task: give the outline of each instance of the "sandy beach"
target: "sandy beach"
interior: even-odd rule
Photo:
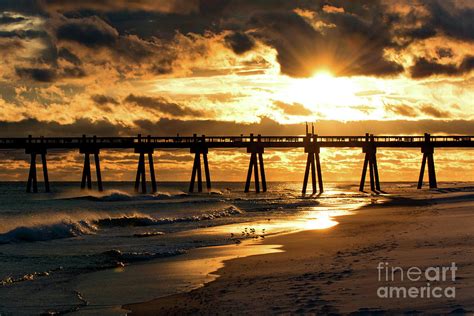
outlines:
[[[131,311],[131,315],[180,314],[231,314],[354,313],[443,313],[469,314],[474,311],[474,213],[474,187],[416,191],[389,195],[382,205],[374,199],[374,204],[361,208],[354,215],[337,217],[338,225],[326,229],[308,230],[265,238],[262,243],[266,245],[281,245],[282,252],[251,256],[226,261],[224,266],[215,272],[217,279],[189,292],[156,299],[148,302],[127,305],[122,308]],[[380,287],[417,288],[417,297],[388,297]],[[404,273],[411,268],[421,270],[421,276],[417,279]],[[397,267],[392,278],[385,279],[385,268]],[[447,275],[445,279],[434,279],[444,266]],[[424,297],[419,293],[422,287],[427,288]],[[428,292],[436,295],[441,293],[441,297],[429,296]],[[454,288],[455,293],[443,292]],[[432,292],[435,287],[441,288],[436,292]],[[447,270],[454,265],[455,271]],[[246,247],[244,243],[236,247]]]

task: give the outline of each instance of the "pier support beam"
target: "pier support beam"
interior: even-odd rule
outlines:
[[[261,135],[258,135],[257,142],[254,142],[253,134],[250,134],[250,141],[252,144],[247,148],[247,152],[251,154],[250,159],[246,181],[244,192],[249,192],[252,174],[252,172],[254,173],[255,185],[255,192],[260,194],[260,189],[259,168],[260,166],[260,171],[262,188],[262,192],[266,192],[267,188],[263,157],[264,149],[261,143]]]
[[[82,149],[79,153],[84,154],[84,163],[82,175],[81,185],[81,189],[85,189],[87,184],[87,189],[92,189],[92,179],[90,155],[93,154],[94,156],[94,161],[96,170],[97,182],[97,187],[99,192],[103,191],[103,187],[102,180],[100,164],[99,150],[98,149],[92,152]]]
[[[86,183],[87,181],[87,187],[88,189],[92,189],[91,175],[90,164],[90,153],[84,153],[84,164],[83,168],[81,185],[81,189],[85,189]]]
[[[29,143],[30,145],[26,147],[25,153],[30,155],[30,165],[28,178],[26,192],[31,193],[31,192],[36,193],[38,192],[38,188],[37,171],[36,163],[37,155],[41,155],[41,160],[43,171],[44,184],[45,188],[45,192],[50,192],[50,188],[48,172],[46,157],[46,150],[42,143],[42,138],[40,144],[31,144],[31,140],[32,136],[29,134]]]
[[[312,190],[313,195],[317,193],[316,179],[318,179],[319,193],[323,193],[324,190],[323,185],[322,173],[320,161],[320,147],[317,143],[317,135],[307,134],[305,141],[305,153],[307,153],[307,159],[304,177],[303,181],[302,194],[305,195],[307,188],[310,169],[311,170]]]
[[[94,155],[94,161],[96,170],[97,184],[98,191],[103,191],[103,187],[102,180],[100,164],[100,156],[99,158],[100,150],[97,144],[96,137],[95,135],[89,143],[84,134],[83,136],[83,142],[80,147],[80,153],[84,155],[84,162],[81,183],[81,189],[85,189],[87,184],[87,189],[92,189],[92,183],[91,162],[90,155]]]
[[[27,192],[29,193],[31,192],[36,193],[38,192],[37,183],[36,161],[36,153],[31,153],[30,166],[28,179],[27,184]]]
[[[366,145],[362,147],[365,154],[365,156],[359,191],[364,191],[365,182],[367,169],[367,165],[369,167],[369,171],[371,191],[377,192],[381,190],[379,178],[378,168],[376,156],[376,147],[374,143],[374,136],[372,133],[369,137],[369,134],[366,134]]]
[[[26,192],[31,193],[31,192],[36,193],[38,192],[36,162],[37,152],[30,152],[30,163],[29,174],[27,184]],[[50,188],[48,172],[46,158],[46,152],[39,153],[41,157],[43,172],[44,184],[45,188],[45,192],[50,192]]]
[[[146,193],[147,191],[146,169],[145,156],[147,153],[150,173],[150,177],[152,190],[152,194],[157,192],[157,185],[155,175],[153,155],[154,149],[150,144],[151,142],[151,138],[150,134],[145,140],[142,140],[140,133],[138,136],[138,144],[135,148],[135,153],[139,153],[139,158],[134,188],[135,192],[139,192],[140,184],[141,182],[141,193]]]
[[[423,154],[422,163],[417,188],[420,189],[422,188],[423,182],[424,173],[426,164],[428,164],[428,168],[429,186],[431,188],[437,188],[437,184],[435,168],[434,159],[434,147],[430,143],[430,134],[425,133],[425,144],[422,146],[421,151]]]
[[[190,152],[195,154],[189,189],[190,193],[194,192],[194,188],[197,174],[197,183],[198,191],[200,194],[203,190],[202,176],[201,161],[201,154],[203,159],[204,169],[206,181],[206,188],[207,192],[211,192],[211,182],[210,173],[207,154],[208,154],[208,149],[205,143],[205,135],[202,135],[200,139],[194,133],[194,144],[190,147]]]

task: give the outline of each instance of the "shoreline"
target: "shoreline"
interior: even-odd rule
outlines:
[[[76,287],[77,291],[87,299],[88,304],[79,310],[83,312],[87,311],[93,306],[103,306],[101,312],[111,311],[113,315],[125,312],[124,305],[117,304],[117,297],[126,297],[129,302],[140,301],[137,297],[149,297],[153,299],[191,291],[202,287],[219,277],[217,273],[230,260],[279,252],[282,245],[264,241],[271,241],[273,237],[289,235],[308,229],[303,223],[308,220],[313,225],[335,225],[339,223],[331,219],[353,215],[360,207],[355,206],[361,203],[346,204],[347,205],[337,212],[331,211],[332,206],[316,206],[324,208],[326,212],[335,213],[329,218],[323,217],[322,221],[315,220],[313,216],[309,219],[300,214],[282,218],[273,219],[270,224],[267,219],[248,222],[242,222],[206,228],[199,228],[200,233],[206,232],[210,234],[224,231],[229,233],[234,232],[236,237],[231,237],[232,243],[219,245],[194,248],[181,255],[169,257],[113,269],[99,271],[79,277]],[[261,231],[262,226],[266,228],[263,239],[260,232],[243,238],[237,232],[245,230]],[[134,283],[143,284],[139,291],[128,285]],[[158,296],[150,296],[148,292],[162,293]],[[161,286],[161,282],[166,282],[166,286]],[[185,233],[192,234],[192,230]],[[104,280],[107,285],[103,286]],[[93,311],[98,308],[92,307]],[[160,275],[156,276],[158,270]]]
[[[474,229],[469,227],[465,232],[459,230],[458,220],[463,219],[473,221],[473,216],[468,211],[474,205],[471,187],[466,192],[457,188],[432,191],[417,192],[415,199],[394,196],[384,204],[368,205],[357,210],[356,215],[338,217],[339,226],[318,230],[307,230],[266,238],[262,244],[281,244],[283,252],[249,256],[225,261],[223,266],[213,273],[219,275],[216,279],[192,291],[159,298],[146,302],[123,305],[123,309],[130,310],[132,315],[149,315],[158,313],[187,314],[198,312],[205,314],[216,313],[231,313],[234,306],[242,306],[242,312],[249,311],[265,313],[344,313],[366,311],[418,311],[445,312],[474,310],[471,302],[474,297],[473,282],[460,281],[456,304],[423,299],[402,301],[407,307],[403,310],[395,310],[391,307],[402,299],[386,300],[376,297],[376,283],[372,279],[377,276],[374,263],[383,260],[409,266],[432,264],[447,264],[440,254],[446,254],[446,249],[431,244],[424,249],[419,243],[423,243],[427,236],[442,232],[443,237],[456,240],[460,233],[464,238],[457,241],[457,247],[462,249],[448,257],[465,267],[463,275],[474,276],[474,265],[464,254],[472,253],[472,244],[467,237],[474,237]],[[449,232],[436,229],[449,223],[454,229]],[[375,232],[387,234],[385,239]],[[278,302],[280,306],[273,306],[273,301]],[[456,212],[455,218],[448,210]],[[438,199],[430,200],[434,194]]]

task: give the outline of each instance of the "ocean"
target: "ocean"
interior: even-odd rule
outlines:
[[[143,301],[192,289],[215,277],[210,275],[224,260],[245,254],[233,254],[234,249],[242,249],[241,244],[250,242],[257,246],[267,236],[306,229],[324,229],[336,225],[338,216],[352,214],[357,208],[370,203],[379,203],[384,196],[358,192],[358,183],[326,183],[325,193],[319,196],[301,197],[301,182],[268,183],[269,193],[243,193],[244,183],[216,182],[211,193],[187,193],[188,182],[158,183],[159,192],[155,194],[134,194],[132,182],[104,182],[105,192],[81,191],[78,183],[51,183],[52,193],[25,194],[25,182],[0,183],[0,315],[27,315],[44,313],[101,314],[120,315],[126,312],[119,307],[123,304]],[[415,190],[415,183],[392,183],[383,185],[389,193],[391,187]],[[255,247],[252,254],[273,250]],[[198,248],[213,251],[194,252]]]

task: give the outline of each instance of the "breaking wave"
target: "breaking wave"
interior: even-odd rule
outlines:
[[[182,193],[173,194],[166,192],[158,192],[153,194],[137,195],[131,194],[123,191],[117,190],[109,190],[106,194],[102,195],[89,195],[85,196],[62,198],[65,200],[84,200],[104,202],[136,201],[159,200],[164,200],[174,198],[185,197],[190,195],[184,192]]]
[[[16,242],[24,242],[45,241],[49,240],[74,237],[82,235],[94,233],[97,229],[94,225],[92,225],[87,221],[80,221],[76,222],[68,221],[61,221],[61,222],[48,225],[40,225],[29,227],[24,226],[18,227],[3,234],[0,234],[0,244]]]
[[[74,221],[72,220],[65,220],[50,224],[40,224],[27,227],[27,226],[17,227],[7,232],[0,235],[0,244],[24,242],[33,242],[75,237],[83,235],[87,235],[96,233],[98,229],[104,228],[123,227],[139,227],[188,222],[194,222],[219,218],[242,214],[241,210],[234,206],[230,206],[223,209],[198,215],[174,218],[154,218],[143,214],[123,215],[119,217],[106,217],[95,219]],[[149,235],[137,236],[134,237],[150,237]]]
[[[98,219],[93,223],[100,227],[115,227],[138,226],[150,226],[164,224],[168,224],[186,222],[194,222],[198,221],[209,220],[241,214],[243,213],[241,210],[234,206],[230,206],[222,210],[215,211],[198,215],[192,216],[173,218],[160,218],[156,219],[151,217],[145,216],[127,216],[106,218]]]

